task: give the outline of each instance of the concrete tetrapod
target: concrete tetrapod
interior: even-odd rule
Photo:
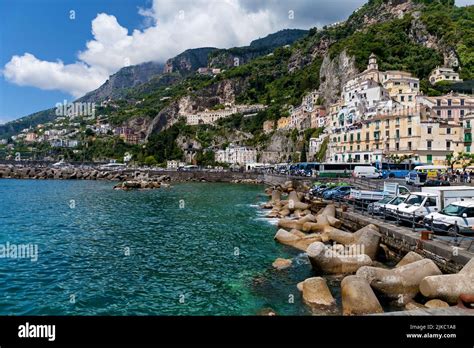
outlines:
[[[371,258],[365,254],[347,254],[344,252],[338,252],[337,248],[325,246],[322,242],[314,242],[308,246],[306,251],[310,260],[313,269],[321,273],[328,274],[347,274],[356,272],[360,267],[372,264]]]
[[[351,275],[344,278],[341,283],[341,291],[342,301],[343,315],[360,315],[376,313],[383,313],[383,309],[369,284],[365,278],[355,275]]]
[[[360,246],[360,249],[363,249],[363,253],[367,254],[370,258],[375,259],[379,245],[381,236],[379,232],[378,227],[372,224],[366,226],[353,233],[346,232],[336,229],[327,229],[324,233],[323,237],[323,241],[327,240],[331,240],[344,245],[356,245]]]
[[[307,279],[302,282],[302,295],[304,302],[308,305],[313,309],[326,309],[324,308],[335,306],[336,303],[328,287],[325,279],[321,277],[313,277]]]
[[[293,229],[289,232],[283,229],[279,229],[275,235],[274,239],[283,244],[288,245],[303,251],[306,251],[309,245],[316,241],[321,241],[321,234],[304,234],[303,232]]]
[[[458,299],[461,294],[474,295],[474,257],[465,265],[459,273],[446,275],[434,275],[428,276],[421,281],[420,290],[423,295],[428,298],[434,298],[443,300],[451,304],[457,303]]]
[[[420,291],[420,284],[425,277],[442,274],[434,262],[429,259],[422,259],[394,269],[386,269],[375,267],[366,266],[359,269],[356,274],[366,279],[372,287],[392,299],[397,299],[399,304],[405,304],[411,301],[415,295]]]

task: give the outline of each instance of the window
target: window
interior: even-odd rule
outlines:
[[[427,129],[427,134],[432,134],[432,129],[433,128],[429,127]]]
[[[412,134],[412,128],[408,128],[407,130],[408,136],[411,136]]]
[[[366,148],[367,152],[369,149],[369,145],[367,143]]]
[[[460,99],[460,105],[463,106],[464,106],[464,99]]]
[[[361,133],[357,133],[357,141],[360,141],[361,139]]]
[[[409,95],[411,96],[408,96],[408,101],[411,102],[413,101],[413,96]]]
[[[446,141],[446,146],[447,150],[450,150],[451,142],[450,141]]]
[[[465,110],[461,109],[463,110],[460,110],[460,115],[462,118],[465,114]]]
[[[437,101],[437,106],[441,106],[441,101],[439,98]]]
[[[436,110],[437,116],[441,116],[441,110],[437,110],[437,112]]]
[[[448,106],[451,106],[452,104],[452,100],[450,99],[448,99]]]
[[[470,146],[466,146],[465,150],[466,148],[466,152],[470,153],[471,151],[471,147]]]
[[[368,132],[366,132],[366,141],[369,141],[370,137],[370,133]]]
[[[418,83],[414,83],[414,88],[418,88]]]
[[[353,142],[354,138],[353,134],[350,134],[350,142]]]
[[[451,134],[451,128],[447,128],[446,130],[446,134]]]
[[[360,151],[360,145],[357,145],[357,150]]]
[[[408,116],[408,123],[411,123],[412,121],[412,116]]]
[[[433,155],[429,154],[427,156],[427,161],[428,163],[432,163],[432,156]]]
[[[396,131],[396,138],[399,139],[400,137],[400,131],[398,128]]]
[[[428,140],[427,143],[427,149],[430,150],[431,150],[432,145],[432,141],[430,140]]]
[[[389,133],[390,133],[387,129],[386,133],[386,137],[389,137]]]
[[[347,140],[347,136],[345,133],[344,138],[344,142],[348,141]]]
[[[396,125],[400,125],[400,118],[396,118]]]
[[[400,148],[398,141],[396,144],[396,150],[398,151]]]
[[[408,149],[411,150],[412,148],[412,142],[408,142]]]
[[[436,198],[434,197],[428,197],[425,204],[426,207],[433,207],[437,206]]]
[[[405,96],[401,96],[400,98],[401,102],[404,102],[405,100]]]
[[[448,117],[452,117],[452,110],[448,110],[447,113]]]
[[[389,127],[390,123],[391,122],[387,119],[385,123],[386,127]]]

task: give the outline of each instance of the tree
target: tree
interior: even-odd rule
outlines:
[[[303,146],[301,152],[300,158],[300,162],[307,162],[306,146],[306,142],[303,142]]]
[[[145,158],[145,165],[152,166],[157,164],[158,163],[154,156],[150,155]]]

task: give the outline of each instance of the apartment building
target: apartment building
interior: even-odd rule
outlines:
[[[474,112],[474,97],[467,95],[454,93],[450,93],[445,95],[433,97],[423,96],[418,97],[417,100],[420,105],[424,105],[432,109],[435,115],[444,120],[459,122],[467,115]]]
[[[438,82],[443,81],[457,82],[461,82],[464,80],[460,79],[459,74],[452,69],[452,68],[445,67],[441,67],[437,66],[430,74],[429,79],[430,83],[434,85]]]

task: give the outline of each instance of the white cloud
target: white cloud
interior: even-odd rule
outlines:
[[[30,53],[26,53],[21,56],[14,55],[11,59],[5,66],[3,73],[7,80],[21,86],[32,86],[47,90],[60,90],[68,93],[76,97],[83,95],[85,91],[90,90],[91,86],[99,86],[108,77],[107,72],[99,68],[87,65],[82,62],[64,65],[62,61],[54,62],[49,62],[40,60]]]

